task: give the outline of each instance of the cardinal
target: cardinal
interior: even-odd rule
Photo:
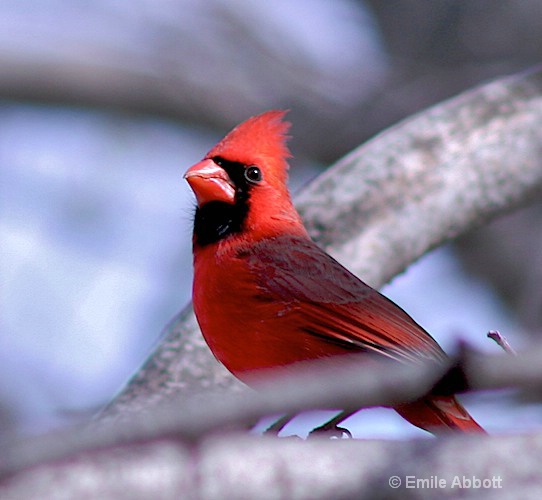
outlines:
[[[202,334],[215,357],[235,376],[249,385],[253,384],[255,374],[314,359],[336,357],[357,352],[367,354],[366,358],[386,358],[401,362],[446,361],[446,355],[434,339],[398,306],[355,276],[311,240],[292,202],[287,185],[289,151],[286,144],[290,124],[284,120],[285,111],[273,110],[250,118],[233,129],[198,162],[187,171],[184,176],[194,193],[197,201],[193,230],[194,277],[193,282],[193,306]],[[433,433],[449,430],[485,433],[454,396],[431,395],[416,401],[403,404],[393,409],[412,424]],[[355,412],[345,411],[314,431],[344,432],[338,424]],[[271,427],[276,433],[287,423],[288,415]]]

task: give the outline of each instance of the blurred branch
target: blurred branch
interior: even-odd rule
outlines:
[[[538,498],[541,486],[539,466],[542,455],[542,433],[502,436],[452,436],[435,440],[396,441],[304,442],[240,435],[214,436],[193,449],[174,441],[121,447],[114,452],[102,451],[79,455],[63,462],[45,465],[25,471],[0,484],[0,495],[13,500],[35,498],[92,498],[138,499],[159,498],[251,499],[260,498],[316,499],[402,498],[435,498],[446,494],[453,498],[487,494],[485,498]],[[390,476],[399,476],[404,483],[406,475],[424,479],[435,476],[446,481],[447,487],[438,490],[391,488],[389,484]],[[450,487],[454,477],[497,479],[494,488],[467,490]]]
[[[340,261],[374,286],[379,287],[429,250],[503,213],[525,204],[542,189],[542,70],[501,79],[474,89],[425,111],[385,131],[341,160],[298,194],[296,203],[313,238]],[[239,388],[240,384],[216,362],[203,342],[190,305],[167,328],[163,342],[105,413],[110,415],[130,409],[136,410],[175,394],[197,392],[212,387]]]
[[[307,46],[306,35],[297,36],[291,32],[292,24],[266,5],[236,4],[222,0],[198,2],[154,0],[131,3],[128,8],[103,0],[99,0],[80,6],[63,0],[56,2],[63,18],[60,23],[50,3],[36,4],[30,11],[14,2],[0,3],[0,68],[0,98],[96,106],[149,113],[227,129],[251,115],[272,107],[295,107],[296,122],[312,122],[311,133],[299,140],[316,156],[335,157],[359,142],[350,129],[342,131],[338,124],[346,122],[356,104],[364,101],[380,87],[387,66],[386,54],[379,43],[370,16],[362,6],[351,2],[335,2],[334,9],[324,8],[328,15],[325,24],[333,35],[333,42],[326,51]],[[334,22],[343,23],[347,17],[358,29],[334,30]],[[335,130],[336,140],[331,143],[322,140]],[[334,51],[340,52],[341,57],[329,58]],[[348,142],[347,149],[336,146]],[[321,4],[315,8],[317,15],[322,8]],[[315,112],[321,118],[315,124]],[[295,16],[295,6],[289,14]]]
[[[313,484],[315,465],[326,456],[330,470],[325,479],[329,487],[341,491],[345,481],[358,492],[372,487],[376,491],[386,491],[382,476],[417,473],[423,478],[437,473],[447,477],[459,474],[500,474],[507,478],[506,487],[520,482],[528,469],[516,468],[517,455],[507,452],[510,443],[521,444],[532,441],[522,452],[526,463],[537,463],[542,454],[542,435],[508,437],[453,436],[430,441],[404,443],[380,441],[349,442],[347,447],[319,440],[313,444],[242,436],[230,430],[266,414],[327,407],[354,408],[395,404],[416,399],[431,391],[451,392],[508,388],[529,389],[542,385],[542,346],[537,346],[516,356],[480,354],[463,347],[449,366],[423,365],[417,367],[385,363],[369,366],[359,362],[358,356],[346,357],[339,364],[322,361],[300,365],[277,377],[270,378],[257,393],[209,395],[188,400],[175,399],[118,421],[68,429],[3,445],[0,467],[0,493],[10,498],[33,498],[39,490],[44,497],[46,491],[84,491],[96,497],[116,491],[120,498],[132,498],[132,491],[142,491],[136,498],[169,495],[202,498],[206,487],[212,487],[224,497],[237,497],[247,491],[262,492],[261,475],[263,470],[294,474],[295,457],[310,456],[310,465],[302,461],[294,482],[284,483],[272,473],[269,487],[293,488],[307,492],[299,498],[317,495],[328,496]],[[449,454],[454,457],[469,456],[469,460],[441,461]],[[398,461],[392,450],[408,458],[405,462]],[[157,477],[149,481],[149,472],[160,471]],[[86,483],[81,481],[81,473],[92,479]],[[265,457],[265,468],[255,456]],[[427,460],[427,455],[440,458],[434,462]],[[289,489],[281,497],[293,497]],[[234,480],[240,473],[245,483]],[[343,463],[344,452],[351,458]]]

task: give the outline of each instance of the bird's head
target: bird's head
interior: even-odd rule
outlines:
[[[197,203],[194,233],[195,242],[200,244],[213,243],[234,234],[242,234],[257,238],[289,231],[297,234],[304,231],[301,221],[292,204],[287,185],[288,159],[291,155],[286,145],[289,123],[283,120],[286,111],[272,110],[250,118],[236,127],[208,152],[204,159],[188,169],[184,176],[195,194]]]

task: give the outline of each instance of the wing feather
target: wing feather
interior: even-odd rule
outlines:
[[[446,356],[436,341],[401,308],[359,279],[310,240],[293,236],[283,236],[257,244],[243,254],[241,258],[247,258],[250,270],[256,278],[261,293],[277,301],[288,303],[293,311],[292,318],[298,328],[322,341],[341,345],[346,350],[371,352],[404,362],[417,362],[430,359],[442,362]]]

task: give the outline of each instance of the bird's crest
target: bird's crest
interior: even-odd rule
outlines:
[[[247,165],[262,162],[272,165],[274,170],[282,170],[285,176],[288,167],[286,159],[292,156],[285,142],[290,138],[286,135],[291,124],[283,119],[287,112],[283,110],[271,110],[252,117],[237,126],[230,132],[215,146],[209,152],[205,157],[210,158],[219,156],[229,161],[239,162]]]

